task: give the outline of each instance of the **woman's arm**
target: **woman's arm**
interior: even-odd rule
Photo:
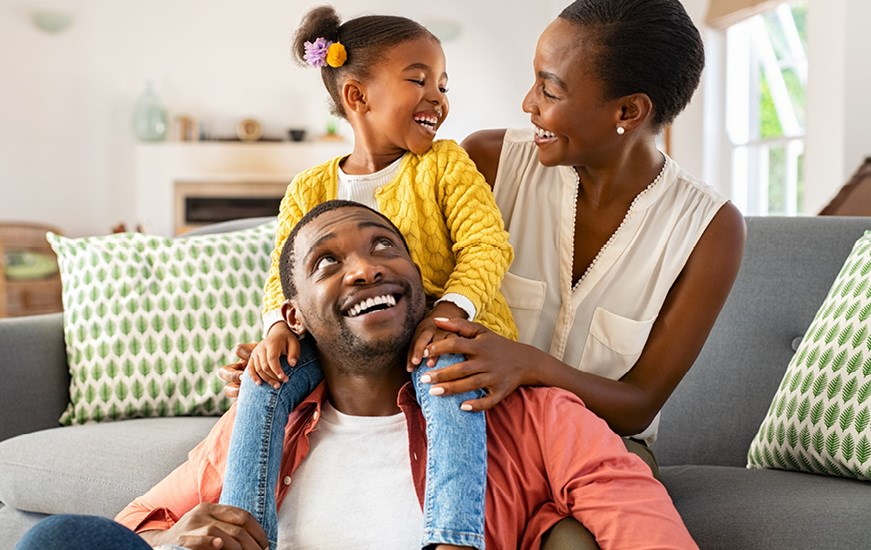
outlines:
[[[492,188],[495,184],[499,160],[506,130],[501,128],[491,130],[483,130],[475,132],[462,141],[461,145],[475,164],[479,172],[484,176],[485,180]]]
[[[476,410],[492,407],[519,385],[549,385],[564,388],[579,396],[588,408],[607,421],[613,430],[622,435],[631,435],[643,431],[650,423],[696,359],[727,297],[738,271],[743,250],[745,231],[743,216],[730,202],[715,215],[668,294],[640,358],[628,373],[617,381],[580,371],[531,346],[508,341],[475,325],[458,321],[440,322],[440,327],[467,337],[443,340],[432,345],[431,354],[464,353],[468,360],[429,375],[434,387],[444,387],[445,395],[483,388],[488,390],[488,396],[468,403]]]

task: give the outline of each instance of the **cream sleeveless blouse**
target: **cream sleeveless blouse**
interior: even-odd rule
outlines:
[[[617,380],[630,370],[640,356],[667,294],[686,263],[696,243],[713,217],[726,200],[711,188],[698,182],[669,160],[660,181],[639,198],[624,224],[577,287],[572,289],[573,240],[577,186],[574,169],[566,166],[546,167],[539,163],[532,130],[508,130],[505,136],[494,187],[494,193],[515,251],[515,258],[503,282],[502,289],[515,318],[521,341],[530,344],[581,370]],[[658,414],[649,427],[635,437],[653,443],[660,419]]]

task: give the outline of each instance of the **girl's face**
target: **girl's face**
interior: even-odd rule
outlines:
[[[603,100],[603,84],[597,76],[594,64],[598,45],[591,33],[584,27],[558,17],[545,30],[538,41],[534,61],[535,82],[523,101],[523,110],[529,114],[536,130],[535,140],[540,162],[546,166],[565,165],[579,166],[605,163],[609,151],[619,144],[616,128],[620,120],[620,108],[618,100]]]
[[[364,117],[360,130],[366,133],[370,142],[381,152],[408,150],[421,155],[430,149],[438,129],[447,116],[449,109],[447,95],[447,78],[444,53],[440,45],[432,38],[421,38],[399,44],[389,49],[381,62],[374,66],[365,84],[367,104],[369,108]]]

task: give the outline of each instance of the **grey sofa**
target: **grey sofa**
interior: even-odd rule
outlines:
[[[871,502],[871,484],[810,474],[745,468],[747,449],[766,411],[801,335],[810,323],[855,240],[871,225],[871,218],[749,218],[747,248],[739,278],[699,359],[664,408],[659,440],[654,447],[660,462],[663,481],[701,548],[781,549],[864,548],[871,546],[871,523],[867,505]],[[57,419],[68,400],[68,381],[61,314],[26,318],[0,320],[0,441],[0,494],[0,549],[11,548],[29,526],[46,514],[73,512],[113,516],[129,501],[146,490],[185,459],[186,453],[211,428],[214,418],[144,419],[57,429]]]

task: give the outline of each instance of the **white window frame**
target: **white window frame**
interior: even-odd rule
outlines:
[[[784,210],[773,214],[798,215],[802,207],[798,202],[799,166],[805,147],[806,130],[799,121],[781,71],[786,67],[795,70],[802,84],[807,87],[807,55],[803,47],[788,3],[783,3],[772,11],[783,29],[790,55],[781,61],[778,60],[762,16],[758,15],[730,27],[726,30],[726,109],[725,126],[730,159],[732,201],[747,215],[770,215],[769,192],[769,160],[772,148],[785,148],[786,161]],[[784,135],[776,138],[760,138],[759,133],[758,66],[764,72]]]

